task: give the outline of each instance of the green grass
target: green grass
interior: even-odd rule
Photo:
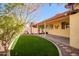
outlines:
[[[13,56],[58,56],[59,54],[58,50],[55,45],[43,38],[37,36],[27,35],[21,35],[16,43],[15,48],[14,46],[13,50],[10,51],[10,54]]]

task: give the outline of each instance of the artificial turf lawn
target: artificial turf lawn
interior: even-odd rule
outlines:
[[[27,35],[21,35],[18,40],[14,48],[12,48],[14,49],[10,51],[10,55],[15,56],[58,56],[59,54],[58,50],[54,44],[43,38],[37,36]]]

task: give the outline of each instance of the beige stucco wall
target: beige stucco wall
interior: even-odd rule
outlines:
[[[69,37],[69,30],[68,29],[66,30],[59,29],[57,30],[49,30],[48,33],[51,34],[61,36],[65,37]]]
[[[32,27],[32,33],[38,33],[38,28],[36,28]]]
[[[54,29],[56,28],[54,26],[53,29],[46,28],[48,29],[46,31],[50,34],[61,36],[65,37],[69,37],[70,35],[70,29],[69,28],[65,29],[61,29],[61,21],[57,21],[59,22],[56,22],[52,25],[56,26],[54,25],[59,25],[58,29]],[[68,20],[62,20],[68,22],[70,21]]]
[[[70,29],[71,27],[70,32],[70,45],[75,48],[78,48],[79,50],[79,13],[75,14],[74,14],[70,16]]]

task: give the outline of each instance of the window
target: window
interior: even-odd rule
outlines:
[[[53,29],[53,25],[50,25],[50,28]]]
[[[62,27],[60,28],[65,29],[65,22],[62,22],[61,25]]]
[[[53,29],[53,25],[49,25],[49,29]]]
[[[66,29],[69,28],[69,23],[66,23]]]
[[[67,22],[62,22],[61,24],[61,28],[64,29],[70,28],[69,27],[69,23]]]

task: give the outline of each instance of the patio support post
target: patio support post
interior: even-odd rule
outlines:
[[[46,37],[46,24],[44,21],[44,31],[45,33],[44,33]]]
[[[30,28],[30,34],[32,34],[32,23],[31,21]]]
[[[30,26],[30,31],[32,35],[32,23]]]
[[[37,27],[37,34],[39,34],[38,31],[39,27],[38,29],[38,24]]]

